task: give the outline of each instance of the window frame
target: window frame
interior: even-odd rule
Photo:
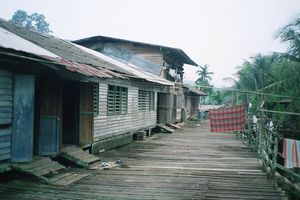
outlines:
[[[128,112],[128,88],[114,85],[108,85],[107,94],[107,114],[108,116],[121,115],[126,115]]]
[[[93,112],[94,116],[98,116],[99,114],[99,83],[94,83],[93,88]]]
[[[155,109],[155,93],[152,91],[142,90],[138,90],[138,111],[154,111]]]

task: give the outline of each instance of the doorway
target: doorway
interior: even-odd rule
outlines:
[[[63,119],[62,128],[63,132],[62,137],[62,144],[65,145],[78,145],[79,143],[79,82],[65,81],[63,84]]]

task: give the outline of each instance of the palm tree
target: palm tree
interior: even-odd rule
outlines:
[[[210,75],[214,74],[212,73],[214,72],[209,72],[208,69],[209,66],[206,64],[202,66],[199,65],[198,67],[201,68],[197,71],[198,77],[199,78],[195,81],[196,87],[199,90],[203,91],[209,94],[212,93],[212,88],[206,87],[200,87],[203,86],[211,86],[209,82],[210,82],[211,78],[212,79]]]
[[[300,20],[300,13],[297,18],[289,24],[281,28],[277,33],[276,37],[280,39],[284,43],[288,44],[288,49],[286,53],[282,54],[277,54],[277,56],[280,61],[274,71],[273,70],[274,75],[281,78],[281,89],[287,89],[285,88],[293,89],[293,93],[300,94],[300,82],[299,78],[300,72]]]
[[[214,74],[212,73],[214,72],[209,72],[208,69],[209,66],[206,64],[202,66],[199,65],[198,67],[200,68],[197,72],[199,77],[198,78],[196,81],[196,84],[209,84],[209,81],[212,79],[210,75]]]

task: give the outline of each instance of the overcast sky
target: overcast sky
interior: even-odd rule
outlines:
[[[210,71],[214,72],[212,83],[219,87],[225,84],[222,78],[231,77],[236,70],[236,66],[241,65],[244,60],[258,53],[268,54],[275,51],[280,52],[285,51],[285,47],[278,41],[274,39],[274,34],[279,28],[288,23],[300,12],[300,0],[147,0],[65,0],[1,0],[0,17],[9,20],[17,9],[21,9],[30,14],[37,12],[45,15],[46,21],[50,23],[50,27],[54,35],[64,39],[73,40],[98,35],[114,37],[149,43],[158,44],[182,49],[199,65],[208,64]],[[195,67],[187,66],[185,70],[185,78],[194,81],[197,76]]]

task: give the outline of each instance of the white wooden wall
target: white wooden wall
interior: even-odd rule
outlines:
[[[119,135],[130,132],[133,132],[144,129],[147,129],[151,127],[155,127],[157,120],[157,92],[159,89],[152,86],[143,85],[137,84],[133,84],[129,82],[118,82],[109,81],[105,82],[99,82],[99,115],[94,117],[94,141]],[[128,107],[127,114],[123,115],[119,115],[107,116],[107,90],[109,84],[128,88]],[[155,108],[154,111],[138,111],[138,91],[139,89],[143,90],[152,91],[155,93],[154,100],[154,104]]]

